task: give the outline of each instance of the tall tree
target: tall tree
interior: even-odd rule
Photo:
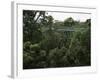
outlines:
[[[23,34],[24,34],[23,38],[24,42],[26,41],[30,41],[34,43],[37,42],[41,39],[41,33],[40,29],[41,25],[40,26],[41,21],[40,20],[45,18],[45,11],[36,11],[28,10],[24,10],[23,13]],[[35,39],[34,40],[34,38],[35,38]]]

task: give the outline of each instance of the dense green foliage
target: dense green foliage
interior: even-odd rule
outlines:
[[[83,66],[90,66],[91,64],[91,56],[90,47],[91,39],[90,41],[91,36],[90,35],[91,19],[88,19],[84,22],[80,22],[76,21],[71,17],[70,17],[63,21],[56,21],[52,16],[47,14],[47,12],[43,11],[38,11],[24,10],[23,13],[23,69],[27,69],[42,68],[59,67],[66,67]]]

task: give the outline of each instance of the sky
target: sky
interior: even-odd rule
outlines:
[[[54,19],[55,20],[64,21],[66,18],[71,17],[74,19],[74,20],[83,22],[87,20],[85,19],[90,19],[91,18],[91,14],[87,14],[75,13],[69,13],[57,12],[48,12],[48,15],[52,15]]]

